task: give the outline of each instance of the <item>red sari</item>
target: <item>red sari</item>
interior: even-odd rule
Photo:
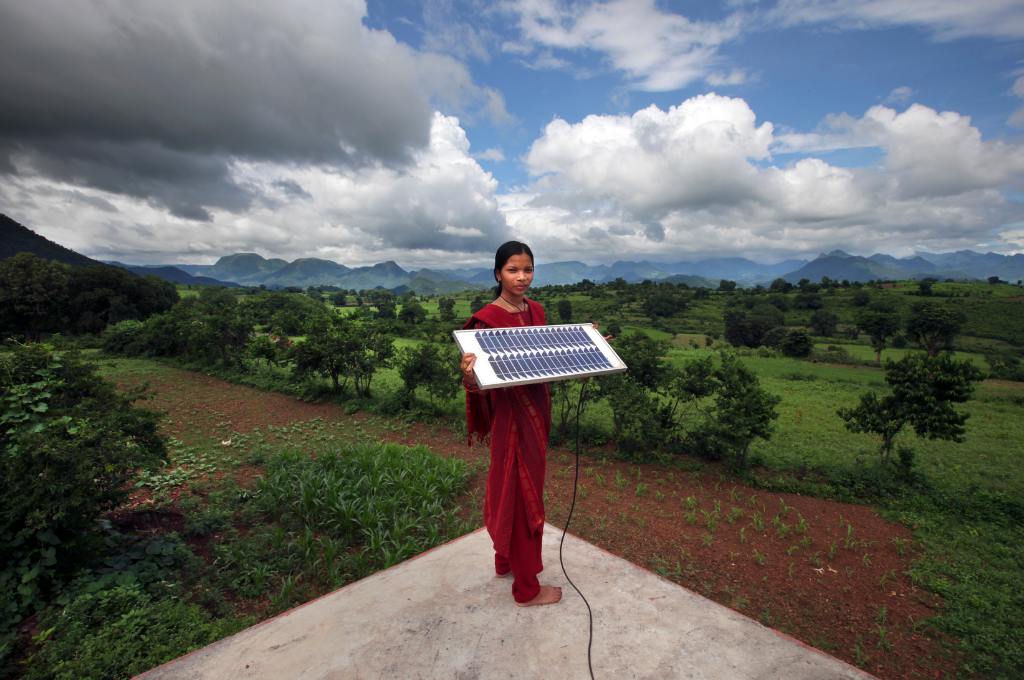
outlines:
[[[546,453],[551,420],[551,403],[547,384],[542,383],[483,391],[467,388],[467,422],[470,444],[474,435],[481,441],[489,436],[491,460],[484,504],[484,520],[495,549],[495,567],[498,574],[513,573],[513,596],[517,602],[525,602],[536,596],[540,587],[536,576],[542,569],[541,548],[544,520],[543,489],[546,467]],[[511,313],[493,304],[487,305],[470,318],[464,329],[536,325],[547,325],[543,306],[527,298],[528,310],[521,313]]]

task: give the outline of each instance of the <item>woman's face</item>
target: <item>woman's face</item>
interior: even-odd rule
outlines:
[[[496,276],[497,281],[501,284],[502,290],[511,295],[522,296],[532,282],[534,274],[534,266],[532,258],[526,254],[518,254],[510,257]]]

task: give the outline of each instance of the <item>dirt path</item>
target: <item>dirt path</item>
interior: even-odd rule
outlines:
[[[910,529],[881,519],[872,508],[789,494],[767,493],[735,483],[712,468],[691,472],[583,456],[579,492],[571,531],[591,542],[667,578],[883,678],[933,678],[952,673],[956,665],[940,643],[919,631],[920,623],[936,613],[940,600],[915,586],[906,574],[915,557]],[[381,440],[426,445],[437,453],[470,461],[476,471],[462,502],[465,516],[479,524],[487,449],[467,446],[464,437],[438,425],[408,424],[363,414],[348,415],[338,406],[306,403],[283,395],[262,392],[196,373],[164,368],[146,376],[153,394],[143,405],[166,412],[165,432],[181,439],[218,437],[313,419],[378,427]],[[555,449],[549,455],[546,491],[548,522],[563,527],[573,494],[574,456]],[[124,387],[139,382],[134,376],[119,376]]]

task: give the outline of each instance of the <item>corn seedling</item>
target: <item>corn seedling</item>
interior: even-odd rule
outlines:
[[[898,556],[903,556],[907,546],[910,541],[906,539],[899,537],[893,537],[891,540],[896,550]]]
[[[762,553],[761,553],[755,548],[753,551],[753,558],[756,563],[761,566],[765,565],[766,561],[766,556]]]
[[[620,470],[616,470],[615,480],[615,484],[616,488],[620,489],[620,490],[624,488],[626,483],[626,479],[622,474]]]
[[[752,516],[752,524],[755,530],[759,532],[764,532],[764,522],[762,514],[759,512],[755,511]]]
[[[742,545],[746,543],[746,536],[745,531],[746,527],[741,527],[739,531],[739,541]]]
[[[693,496],[689,496],[685,499],[685,503],[688,509],[694,510],[698,507],[698,500]]]
[[[641,483],[637,483],[635,490],[635,496],[640,497],[646,495],[648,488],[647,484]]]
[[[702,542],[705,547],[711,546],[714,540],[714,535],[711,533],[705,533],[702,537]]]
[[[862,562],[866,568],[871,566],[871,559],[869,554],[868,553],[864,553],[862,557]]]
[[[726,519],[730,524],[734,524],[736,521],[744,516],[744,512],[743,509],[735,506],[733,506],[728,514]]]

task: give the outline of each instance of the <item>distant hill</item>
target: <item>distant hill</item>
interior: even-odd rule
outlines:
[[[130,265],[115,261],[110,261],[105,264],[121,268],[141,276],[155,276],[166,281],[177,284],[231,287],[241,287],[237,283],[223,281],[203,276],[194,276],[177,267],[156,265],[152,266],[140,265]]]
[[[103,262],[90,258],[51,241],[5,215],[0,214],[0,259],[5,259],[21,252],[28,252],[44,259],[57,261],[76,266],[91,266],[95,265],[116,266],[141,276],[153,276],[178,284],[205,285],[235,285],[204,277],[194,277],[182,270],[172,267],[152,267],[129,265],[117,262]]]
[[[94,260],[49,240],[5,215],[0,214],[0,259],[5,259],[21,252],[27,252],[32,253],[43,259],[57,261],[72,265],[83,266],[102,264],[100,261]]]
[[[1014,255],[1010,256],[992,253],[981,254],[970,251],[942,254],[919,253],[913,257],[897,258],[882,254],[876,254],[869,257],[853,256],[839,249],[822,255],[799,268],[784,275],[785,280],[794,283],[803,278],[817,282],[824,276],[837,280],[860,281],[936,278],[969,279],[984,280],[993,275],[1012,282],[1024,278],[1024,255]]]

